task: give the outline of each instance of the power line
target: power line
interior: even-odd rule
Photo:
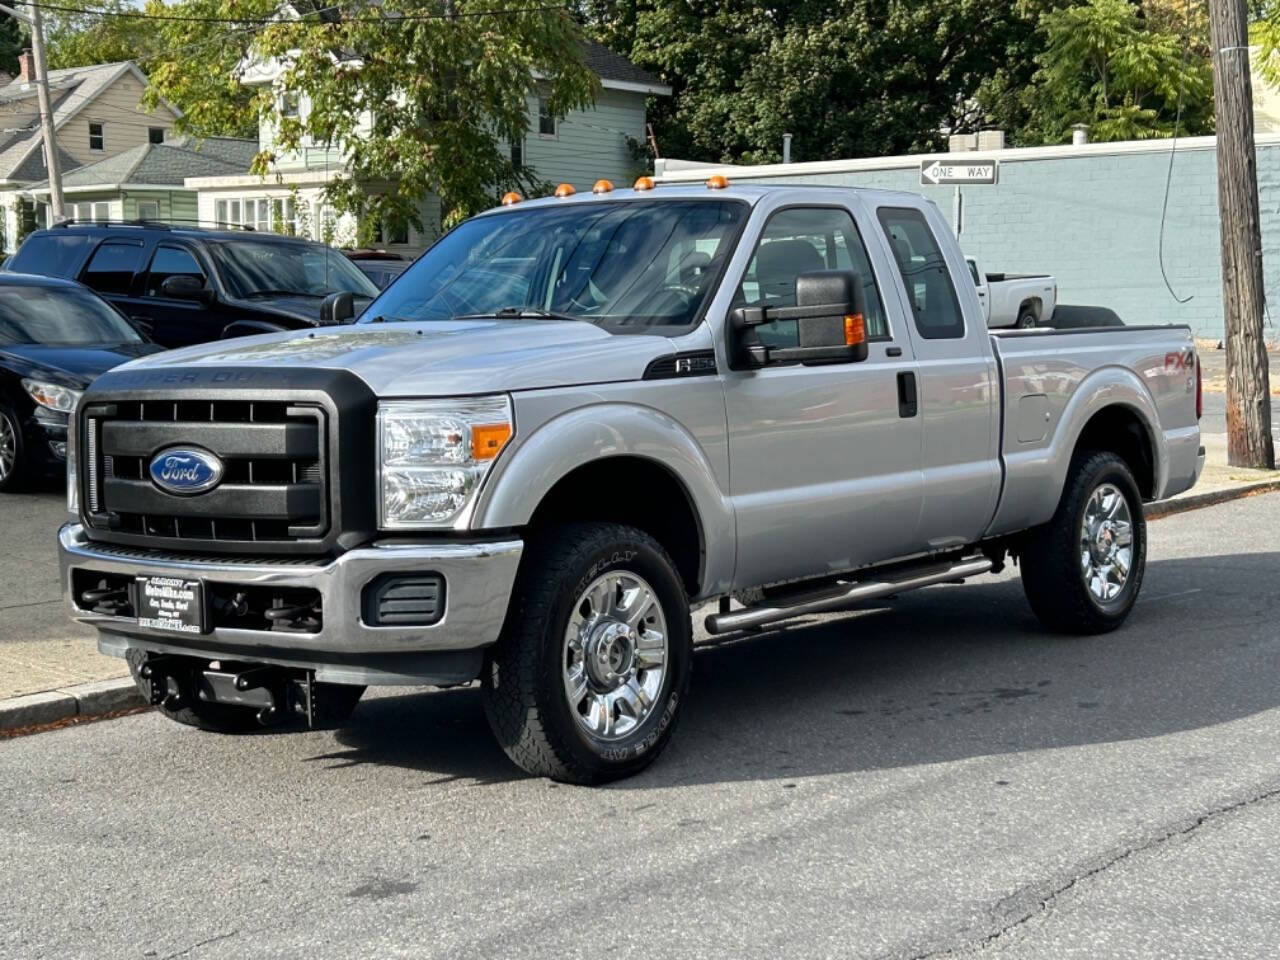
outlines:
[[[553,12],[569,12],[569,7],[563,4],[548,4],[525,7],[462,11],[451,14],[441,13],[396,13],[375,17],[351,17],[338,21],[325,21],[321,15],[331,12],[342,13],[339,6],[323,7],[295,20],[283,20],[273,17],[232,17],[184,16],[128,11],[95,9],[43,3],[38,4],[42,10],[86,16],[138,20],[220,24],[259,25],[287,25],[291,23],[319,23],[329,25],[341,25],[366,23],[391,25],[402,22],[471,19],[487,17],[513,16],[530,13]],[[21,6],[36,6],[36,0],[9,0],[13,4]],[[312,20],[313,15],[321,19]]]

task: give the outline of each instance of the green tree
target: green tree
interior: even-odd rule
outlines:
[[[793,157],[810,160],[939,148],[948,129],[962,129],[981,120],[973,111],[978,90],[1003,64],[1011,46],[1035,33],[1036,22],[1026,3],[971,0],[732,0],[726,4],[703,0],[584,0],[580,9],[595,35],[672,85],[674,97],[653,99],[650,112],[663,154],[705,160],[754,162],[779,160],[783,133],[793,133]]]
[[[44,12],[47,58],[51,69],[133,60],[143,61],[161,49],[162,36],[152,23],[135,15],[141,12],[127,0],[102,0],[92,5],[93,9],[126,16],[88,14],[49,9]]]
[[[1180,94],[1183,102],[1180,133],[1201,134],[1213,131],[1212,73],[1206,40],[1194,18],[1184,42],[1185,20],[1179,22],[1167,3],[1152,3],[1150,18],[1140,5],[1123,0],[1088,0],[1086,4],[1046,12],[1040,20],[1045,50],[1036,58],[1039,68],[1025,97],[1030,117],[1020,139],[1053,144],[1069,138],[1072,124],[1089,123],[1091,139],[1103,141],[1166,137],[1172,135]]]
[[[410,222],[421,229],[418,202],[429,193],[438,195],[450,222],[493,204],[495,189],[531,176],[513,167],[505,143],[526,136],[528,97],[544,95],[557,115],[591,103],[599,82],[584,63],[579,24],[562,11],[532,5],[526,0],[393,0],[341,9],[326,3],[296,4],[302,18],[254,24],[279,9],[276,0],[184,0],[165,9],[170,16],[243,18],[243,26],[189,22],[168,24],[163,31],[185,52],[151,61],[149,96],[168,99],[185,111],[182,126],[198,136],[221,131],[238,118],[268,116],[277,130],[273,147],[255,160],[255,171],[269,174],[276,154],[299,149],[304,144],[342,146],[346,164],[325,191],[335,210],[394,225]],[[244,83],[243,62],[283,63],[279,87],[311,105],[300,116],[282,116],[279,91]]]
[[[0,12],[0,70],[11,75],[16,75],[19,69],[18,56],[27,44],[27,32],[25,26],[13,17],[6,13]]]

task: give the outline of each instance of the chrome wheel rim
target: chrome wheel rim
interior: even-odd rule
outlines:
[[[1082,575],[1090,593],[1096,601],[1105,603],[1116,599],[1125,588],[1131,570],[1133,547],[1133,524],[1128,502],[1120,490],[1114,484],[1106,483],[1096,488],[1085,505],[1080,532],[1080,559]]]
[[[655,708],[664,681],[668,656],[668,634],[665,614],[653,588],[642,578],[627,571],[613,571],[597,578],[581,594],[574,605],[565,634],[562,663],[564,688],[570,711],[581,728],[595,738],[607,741],[622,740],[640,727]]]
[[[0,481],[6,480],[12,473],[15,466],[17,454],[17,444],[16,435],[9,418],[0,412]]]

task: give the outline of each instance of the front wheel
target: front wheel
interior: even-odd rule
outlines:
[[[595,784],[635,774],[652,762],[668,742],[687,691],[691,661],[692,628],[685,589],[663,547],[641,530],[614,524],[570,524],[542,534],[527,551],[502,637],[487,655],[481,679],[485,710],[494,734],[509,757],[526,772],[570,783]]]
[[[1093,635],[1115,629],[1124,622],[1137,599],[1145,571],[1146,531],[1141,495],[1126,462],[1110,452],[1082,452],[1073,459],[1063,496],[1051,521],[1026,535],[1021,558],[1023,589],[1035,614],[1048,629]]]
[[[7,403],[0,401],[0,492],[10,492],[21,486],[26,474],[26,468],[22,430],[17,415]]]

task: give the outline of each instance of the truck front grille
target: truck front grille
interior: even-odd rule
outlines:
[[[280,400],[147,400],[91,404],[84,412],[87,520],[91,528],[112,534],[126,542],[165,549],[197,550],[216,544],[285,544],[323,538],[329,528],[327,415],[320,405]],[[204,492],[178,495],[162,489],[151,480],[150,463],[157,453],[174,446],[196,447],[217,455],[225,468],[217,485]]]

